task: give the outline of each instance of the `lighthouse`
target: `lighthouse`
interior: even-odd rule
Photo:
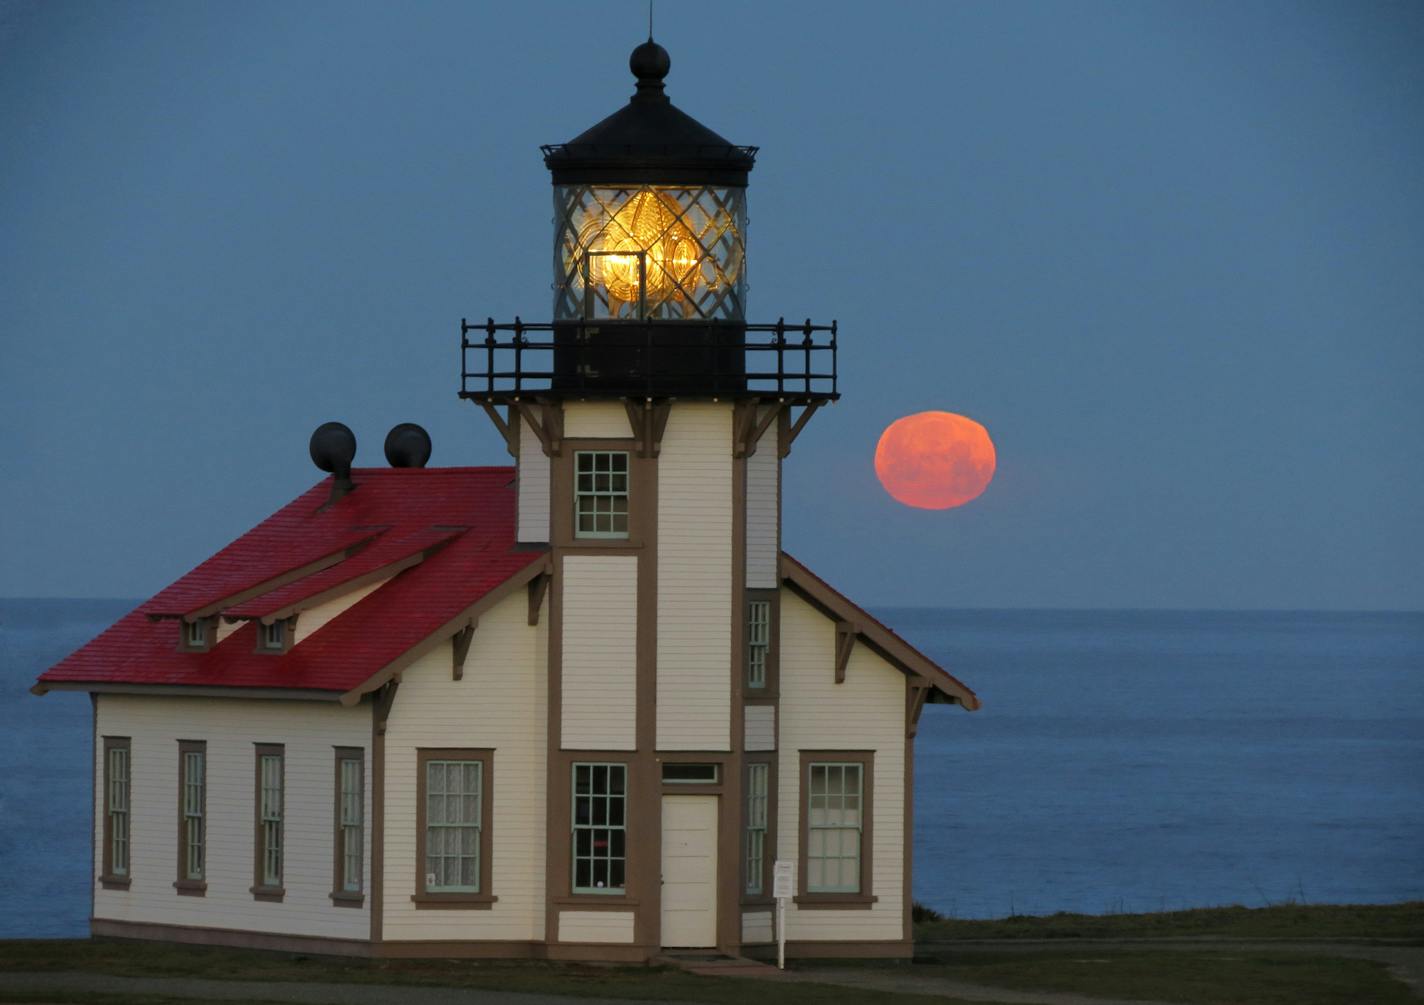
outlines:
[[[340,423],[319,428],[310,450],[327,477],[39,678],[33,691],[85,690],[94,697],[94,933],[380,957],[510,957],[638,962],[675,950],[766,956],[780,933],[791,956],[910,957],[913,739],[927,704],[979,705],[970,689],[781,549],[783,464],[815,413],[838,398],[837,324],[748,314],[748,182],[758,149],[732,143],[675,106],[665,92],[671,57],[651,38],[631,52],[634,93],[622,107],[569,141],[542,148],[553,186],[552,305],[526,319],[461,321],[461,397],[484,412],[508,449],[512,467],[434,468],[425,433],[405,423],[387,437],[388,468],[353,467],[357,438]],[[773,875],[791,875],[777,934]]]

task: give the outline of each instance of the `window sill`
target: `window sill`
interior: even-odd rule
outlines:
[[[131,882],[131,878],[126,876],[106,875],[101,875],[98,878],[102,888],[112,890],[126,890],[130,888]]]
[[[261,886],[255,885],[249,888],[255,900],[270,902],[282,902],[285,894],[285,888],[278,886]]]
[[[585,910],[624,910],[639,906],[639,900],[622,894],[589,894],[573,894],[566,896],[552,898],[553,905],[564,907],[575,907]]]
[[[861,894],[844,894],[836,893],[816,894],[798,895],[792,899],[799,909],[858,910],[869,910],[878,901],[878,897]]]
[[[739,902],[742,907],[765,908],[774,908],[776,904],[776,899],[768,895],[756,894],[744,894]]]
[[[184,879],[173,882],[173,886],[179,895],[190,896],[205,896],[207,885],[205,881],[201,880],[190,880]]]
[[[335,906],[357,908],[361,908],[365,901],[365,895],[359,892],[335,891],[329,894],[331,901]]]
[[[420,893],[410,896],[417,909],[489,910],[498,900],[497,896],[477,893],[440,893]]]

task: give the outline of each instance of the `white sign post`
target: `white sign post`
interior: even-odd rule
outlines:
[[[773,871],[773,894],[776,900],[775,920],[778,946],[778,968],[784,970],[785,952],[785,910],[787,900],[795,895],[795,861],[775,860]]]

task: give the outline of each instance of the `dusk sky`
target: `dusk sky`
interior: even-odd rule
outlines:
[[[734,142],[761,146],[748,194],[749,320],[839,319],[842,400],[814,417],[785,463],[785,548],[863,604],[959,607],[1424,608],[1424,5],[1417,3],[661,3],[654,32],[673,57],[667,92],[678,106]],[[147,597],[315,482],[306,439],[323,420],[344,420],[359,437],[358,465],[384,465],[380,443],[392,424],[414,420],[432,433],[435,465],[510,463],[481,410],[457,398],[459,318],[550,318],[552,193],[537,146],[567,140],[621,106],[633,91],[626,56],[647,33],[642,0],[563,3],[0,2],[0,597]],[[871,465],[878,434],[897,417],[930,408],[962,413],[985,425],[997,444],[998,473],[982,497],[956,510],[910,510],[884,493]]]

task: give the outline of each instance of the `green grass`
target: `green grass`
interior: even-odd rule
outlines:
[[[1067,952],[1061,949],[1022,952],[976,951],[967,947],[948,951],[942,963],[915,966],[914,973],[1025,991],[1057,991],[1124,999],[1140,999],[1196,1005],[1333,1005],[1406,1005],[1419,1003],[1406,986],[1391,976],[1386,965],[1369,960],[1334,958],[1303,952],[1213,952],[1113,949],[1082,945]]]
[[[156,943],[77,940],[37,940],[33,941],[0,941],[0,975],[7,971],[99,973],[127,977],[187,977],[216,980],[299,981],[481,989],[576,996],[712,1003],[716,1005],[745,1005],[749,987],[745,981],[692,975],[672,968],[561,963],[460,960],[366,960]],[[956,1000],[949,999],[788,982],[774,987],[777,1005],[913,1005]],[[55,994],[48,999],[99,1005],[128,1005],[132,996],[101,994]],[[2,992],[0,1001],[42,1001],[43,997]]]
[[[1424,901],[1385,905],[1307,905],[1285,904],[1262,908],[1236,906],[1138,914],[1087,915],[1063,913],[1046,916],[1015,916],[994,920],[965,920],[946,918],[916,924],[916,942],[932,942],[977,939],[1012,939],[1208,937],[1238,939],[1338,940],[1343,939],[1389,940],[1424,946]]]

